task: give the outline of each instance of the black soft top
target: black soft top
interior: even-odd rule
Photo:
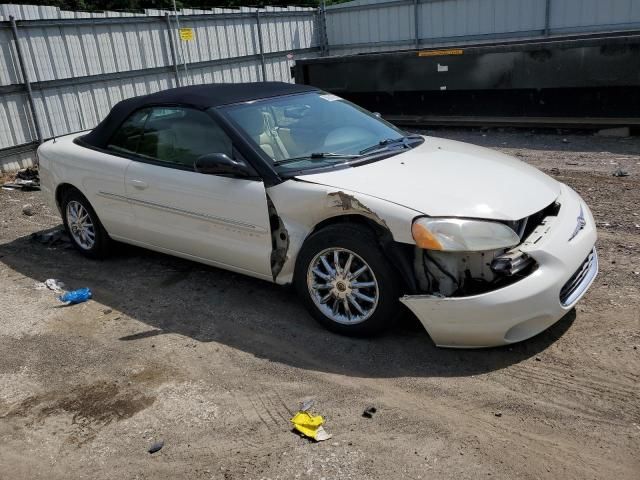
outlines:
[[[317,91],[317,88],[304,85],[279,82],[256,82],[254,83],[219,84],[210,84],[189,86],[165,90],[151,94],[123,100],[115,105],[105,119],[90,132],[81,139],[82,143],[104,149],[118,127],[135,111],[148,106],[167,105],[180,105],[202,110],[213,107],[284,95]]]

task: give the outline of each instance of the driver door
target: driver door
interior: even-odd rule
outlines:
[[[125,174],[126,197],[132,205],[136,222],[135,241],[158,250],[174,253],[225,268],[268,279],[272,278],[270,264],[271,238],[265,187],[261,180],[201,174],[193,170],[195,158],[212,153],[224,153],[231,157],[236,156],[231,140],[206,112],[182,107],[158,107],[151,110],[134,157]]]

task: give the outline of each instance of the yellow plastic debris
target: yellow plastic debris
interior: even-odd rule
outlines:
[[[323,417],[319,415],[315,416],[305,411],[299,411],[291,420],[292,423],[295,429],[304,435],[317,441],[322,441],[331,438],[331,435],[326,432],[323,427],[324,419]]]

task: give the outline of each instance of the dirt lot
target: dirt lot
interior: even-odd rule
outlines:
[[[434,134],[472,142],[512,153],[575,188],[590,203],[599,224],[601,272],[592,289],[574,312],[539,337],[508,348],[468,351],[438,350],[410,317],[383,337],[365,340],[344,338],[324,331],[308,316],[289,290],[220,270],[122,245],[109,261],[88,261],[71,249],[49,247],[30,241],[30,234],[59,225],[59,218],[44,206],[40,192],[0,192],[0,479],[132,478],[301,479],[492,478],[637,479],[640,472],[640,139],[605,139],[591,135],[498,131],[440,130]],[[325,416],[332,439],[316,445],[291,433],[288,419],[305,398],[315,398],[317,411]],[[63,308],[50,290],[36,290],[34,283],[57,277],[73,288],[92,287],[95,300]],[[166,443],[161,451],[150,456],[146,449],[160,438]],[[361,417],[363,408],[372,405],[379,409],[371,420]],[[33,204],[34,216],[22,215],[23,204]],[[611,176],[618,167],[630,172],[628,177]]]

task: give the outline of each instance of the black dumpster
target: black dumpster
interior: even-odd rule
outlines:
[[[404,124],[554,125],[565,126],[640,125],[640,32],[636,31],[503,42],[489,44],[316,58],[297,61],[293,71],[296,82],[313,85],[346,98],[397,123]]]

